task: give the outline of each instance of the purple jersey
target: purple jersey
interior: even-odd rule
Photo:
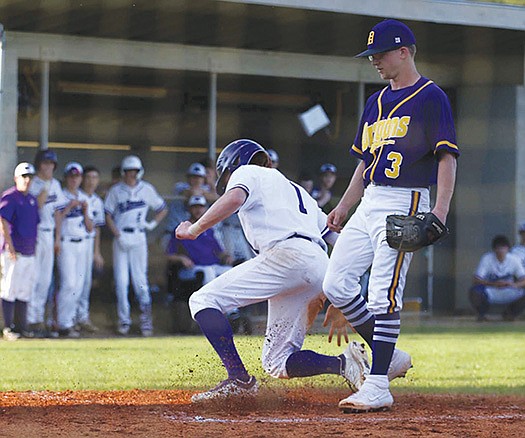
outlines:
[[[429,79],[422,77],[413,86],[393,91],[390,85],[370,97],[367,101],[356,137],[351,149],[351,153],[364,160],[365,166],[363,177],[365,187],[372,182],[377,184],[401,187],[429,187],[437,182],[437,162],[435,158],[437,151],[446,151],[459,156],[453,119],[449,101],[445,93]]]
[[[194,240],[180,240],[175,237],[175,232],[174,230],[166,252],[170,255],[184,253],[194,262],[195,265],[208,266],[221,263],[218,256],[223,250],[217,241],[214,236],[213,229],[208,229],[200,235]]]
[[[0,216],[10,223],[10,233],[15,251],[27,256],[33,255],[35,251],[37,232],[37,226],[39,222],[38,204],[36,198],[30,194],[25,195],[14,187],[11,187],[3,193],[0,202]]]

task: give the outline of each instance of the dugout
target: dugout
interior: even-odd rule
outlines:
[[[206,0],[150,1],[102,0],[79,3],[62,0],[47,2],[13,0],[0,4],[0,18],[6,30],[2,83],[1,186],[6,188],[16,161],[33,157],[37,147],[56,147],[61,165],[72,159],[97,165],[107,180],[112,167],[131,151],[143,159],[147,178],[169,199],[174,182],[184,179],[184,170],[192,162],[214,153],[233,138],[249,136],[280,152],[282,171],[293,179],[303,170],[314,172],[322,162],[335,162],[340,172],[336,190],[342,192],[356,164],[346,154],[365,99],[381,82],[366,62],[352,58],[362,49],[369,28],[384,16],[402,19],[412,27],[418,39],[418,69],[448,91],[455,109],[459,144],[462,151],[453,210],[449,219],[454,235],[433,252],[417,254],[407,283],[407,296],[422,297],[423,307],[448,312],[469,308],[466,294],[474,267],[495,233],[515,234],[515,224],[525,219],[525,145],[518,140],[525,137],[524,45],[525,7],[474,2],[404,0],[363,2],[292,0]],[[330,126],[308,138],[296,115],[320,102],[331,120]],[[164,282],[162,253],[152,241],[150,278],[154,283]]]

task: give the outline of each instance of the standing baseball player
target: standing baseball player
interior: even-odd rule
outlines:
[[[147,277],[147,270],[148,262],[146,232],[154,229],[167,213],[167,205],[151,184],[142,180],[144,169],[141,161],[137,156],[131,155],[124,158],[121,165],[122,180],[109,189],[105,202],[106,222],[114,236],[113,247],[113,264],[116,289],[118,321],[118,333],[124,336],[128,334],[131,326],[130,305],[128,298],[129,279],[130,275],[141,312],[140,327],[142,335],[146,337],[153,335],[153,327],[151,305],[151,299]],[[154,219],[148,222],[146,218],[149,208],[155,211]]]
[[[60,250],[60,230],[63,210],[68,202],[64,195],[59,181],[53,177],[58,161],[55,151],[48,149],[38,151],[35,158],[36,175],[33,179],[29,190],[32,195],[36,197],[38,201],[40,220],[37,235],[35,271],[38,275],[35,281],[30,301],[28,302],[27,319],[30,330],[34,332],[36,337],[46,336],[45,315],[46,305],[53,274],[55,256]]]
[[[334,231],[342,231],[332,253],[323,285],[324,292],[333,305],[342,311],[348,321],[372,349],[372,368],[361,389],[356,393],[340,401],[339,406],[345,412],[387,409],[394,403],[389,388],[389,380],[402,375],[412,366],[409,354],[394,349],[400,330],[400,313],[406,277],[412,254],[398,251],[388,245],[386,239],[386,217],[391,214],[408,215],[430,211],[429,186],[437,183],[437,198],[432,211],[443,224],[446,220],[454,188],[458,149],[450,104],[444,92],[430,80],[418,74],[414,60],[416,50],[414,33],[404,24],[395,20],[386,20],[373,27],[368,37],[368,49],[356,56],[368,57],[382,79],[389,80],[389,85],[369,98],[366,104],[354,142],[349,151],[361,160],[341,200],[328,216],[328,227]],[[371,265],[367,304],[360,294],[359,279]],[[341,228],[349,210],[360,201],[359,205],[347,224]]]
[[[92,284],[93,271],[93,267],[100,271],[103,268],[104,262],[100,249],[100,228],[105,225],[105,221],[104,204],[101,198],[95,192],[99,184],[100,178],[100,174],[97,168],[93,166],[85,166],[81,186],[81,191],[87,199],[88,209],[93,225],[93,230],[85,235],[85,243],[87,255],[86,268],[82,293],[79,300],[76,315],[77,326],[81,332],[94,333],[99,329],[91,322],[89,310],[90,306],[90,296]]]
[[[64,210],[61,228],[61,250],[58,256],[58,264],[60,276],[60,286],[57,296],[57,321],[60,335],[65,337],[78,338],[81,334],[75,329],[78,305],[82,295],[87,269],[87,262],[88,254],[85,241],[87,234],[93,232],[93,223],[89,209],[88,198],[79,188],[82,180],[83,170],[82,166],[76,162],[69,162],[64,169],[64,195],[69,202]]]
[[[26,324],[27,304],[30,299],[34,284],[35,276],[35,253],[37,233],[37,227],[39,220],[37,199],[29,193],[30,184],[35,172],[33,165],[25,162],[16,166],[14,173],[15,186],[4,192],[0,200],[0,214],[4,245],[0,254],[1,278],[0,288],[4,321],[3,338],[9,341],[15,340],[21,335],[13,331],[16,315],[18,330],[22,334],[28,334]]]
[[[364,348],[356,342],[351,343],[345,352],[339,356],[325,356],[309,350],[301,350],[308,327],[322,307],[321,286],[328,260],[324,238],[332,244],[338,236],[326,229],[326,216],[307,192],[271,166],[270,158],[264,148],[252,140],[241,139],[233,142],[224,148],[217,160],[218,179],[217,192],[221,196],[196,223],[182,222],[175,231],[178,239],[195,239],[211,227],[237,211],[247,239],[258,255],[226,272],[201,288],[189,298],[191,314],[219,356],[227,371],[229,377],[213,389],[193,396],[193,402],[256,394],[258,387],[255,377],[248,373],[234,345],[232,329],[225,315],[234,309],[268,300],[268,320],[262,356],[263,367],[267,373],[276,378],[302,377],[323,374],[343,375],[354,390],[359,388],[368,369]]]

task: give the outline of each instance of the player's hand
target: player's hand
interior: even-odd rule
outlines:
[[[14,248],[12,245],[7,245],[6,243],[6,249],[9,259],[13,261],[16,261],[17,258],[15,249]]]
[[[57,257],[60,254],[61,248],[60,242],[55,239],[54,248],[54,252]]]
[[[343,228],[343,224],[347,216],[347,212],[344,208],[337,206],[328,214],[327,221],[327,226],[331,231],[339,233]]]
[[[317,316],[324,306],[325,300],[326,302],[326,297],[322,293],[309,302],[307,312],[307,329],[310,329]]]
[[[349,342],[347,329],[350,325],[344,316],[341,311],[331,304],[328,308],[325,317],[323,324],[323,328],[330,324],[330,329],[328,337],[328,342],[331,343],[334,333],[338,334],[337,335],[337,345],[341,347],[341,340],[343,336],[346,343]]]
[[[82,201],[80,202],[79,200],[81,208],[84,215],[87,214],[88,208],[88,203],[86,201]]]
[[[190,258],[186,256],[182,256],[181,259],[182,264],[184,267],[185,268],[192,268],[194,267],[194,263]]]
[[[177,238],[182,240],[186,239],[191,240],[195,240],[197,236],[195,236],[189,232],[189,229],[192,224],[190,221],[184,221],[179,224],[176,229],[175,234]]]

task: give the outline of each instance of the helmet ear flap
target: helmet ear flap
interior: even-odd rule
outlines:
[[[230,170],[227,168],[225,168],[219,177],[216,183],[216,191],[219,196],[222,196],[224,193],[231,174]]]

